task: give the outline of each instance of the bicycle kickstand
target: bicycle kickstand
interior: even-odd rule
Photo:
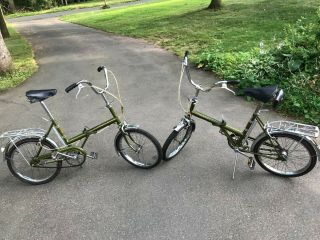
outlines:
[[[232,179],[234,180],[235,179],[235,175],[236,167],[239,157],[238,155],[240,154],[235,150],[235,158],[233,170]]]
[[[233,174],[232,178],[234,181],[235,175],[235,174],[237,162],[239,158],[239,154],[240,154],[248,158],[248,163],[247,163],[250,170],[254,170],[255,168],[255,162],[253,158],[253,157],[247,155],[243,153],[237,149],[234,149],[235,155],[235,159],[234,163]]]

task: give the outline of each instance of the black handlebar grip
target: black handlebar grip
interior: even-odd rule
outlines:
[[[188,57],[189,53],[189,51],[186,51],[184,57],[184,58]]]
[[[99,66],[97,70],[99,72],[100,72],[106,67],[104,66]]]
[[[77,87],[78,84],[76,83],[74,83],[72,84],[65,89],[66,93],[70,92],[72,90]]]

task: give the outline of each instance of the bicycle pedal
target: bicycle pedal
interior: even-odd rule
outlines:
[[[253,158],[251,156],[248,160],[248,165],[250,170],[254,170],[255,166],[255,162]]]
[[[88,155],[86,156],[89,158],[94,159],[98,159],[98,153],[94,152],[92,152]]]

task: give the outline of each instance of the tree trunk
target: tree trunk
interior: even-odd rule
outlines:
[[[10,69],[12,61],[10,54],[6,46],[1,33],[0,34],[0,73],[2,73],[8,71]]]
[[[61,0],[61,5],[68,5],[68,4],[67,0]]]
[[[105,9],[107,9],[111,7],[107,4],[107,0],[104,0],[104,5],[100,8]]]
[[[0,31],[3,37],[6,38],[10,37],[9,31],[8,31],[6,23],[4,17],[1,5],[0,8]]]
[[[11,12],[15,12],[16,8],[15,5],[14,0],[8,0],[9,4],[9,7]]]
[[[221,2],[223,1],[219,0],[211,0],[211,2],[208,7],[208,9],[218,10],[222,7],[222,3]]]

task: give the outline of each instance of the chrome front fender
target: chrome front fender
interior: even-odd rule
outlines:
[[[196,126],[194,120],[192,119],[190,119],[186,117],[185,117],[183,118],[182,118],[180,122],[173,128],[173,130],[178,132],[179,131],[183,128],[187,126],[191,126],[190,125],[192,126],[192,131],[194,131]]]
[[[117,148],[116,145],[117,140],[120,136],[121,135],[127,130],[132,129],[138,129],[139,127],[139,125],[129,124],[125,124],[121,127],[120,128],[114,139],[114,147],[116,152],[119,157],[120,155],[120,153]]]

